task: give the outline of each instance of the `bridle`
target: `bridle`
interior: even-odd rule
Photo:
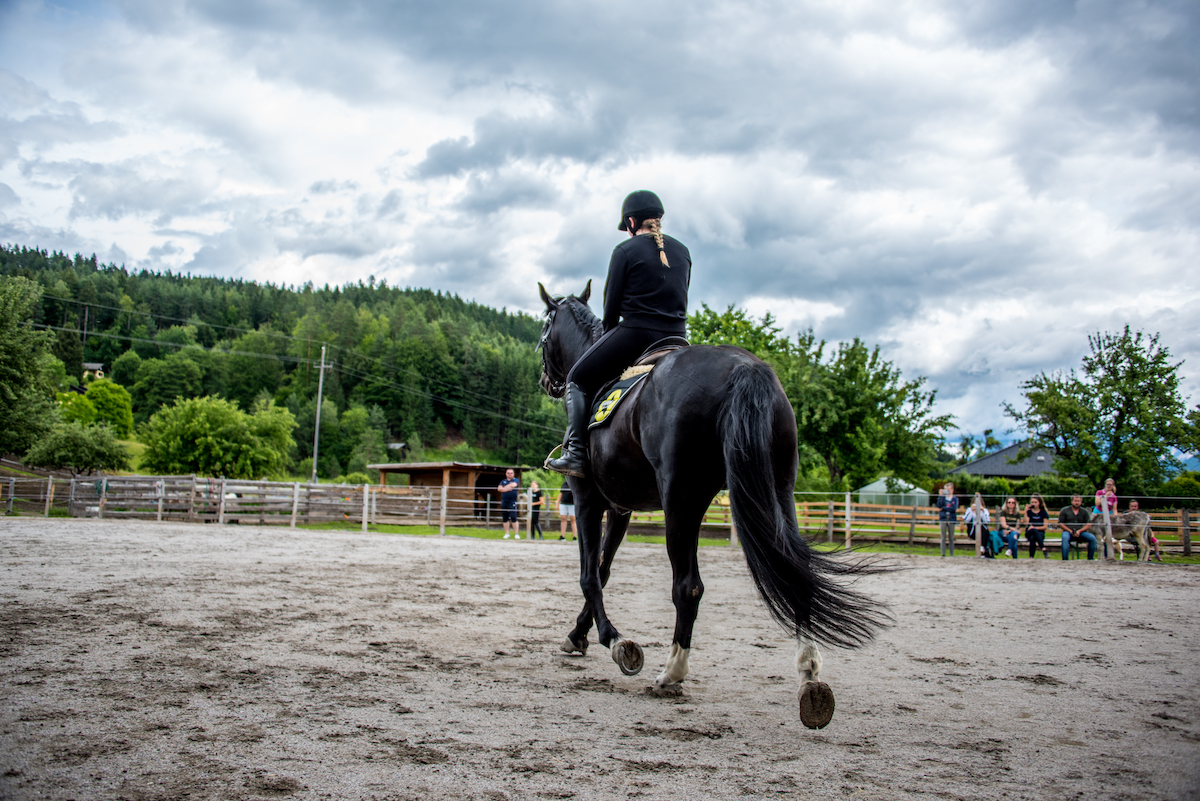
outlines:
[[[535,350],[541,349],[542,373],[539,380],[540,384],[550,397],[561,398],[565,395],[566,381],[566,376],[561,374],[552,366],[547,357],[549,340],[555,317],[559,307],[555,307],[547,310],[546,317],[538,343]]]

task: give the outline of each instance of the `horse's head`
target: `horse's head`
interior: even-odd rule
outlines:
[[[567,375],[574,364],[600,335],[602,326],[600,320],[594,316],[587,305],[591,290],[591,280],[579,296],[551,297],[540,282],[539,291],[547,309],[538,346],[542,353],[542,373],[540,379],[541,386],[553,398],[563,398]]]

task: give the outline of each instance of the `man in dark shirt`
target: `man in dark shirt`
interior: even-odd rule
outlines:
[[[505,477],[499,484],[497,488],[500,495],[501,518],[504,531],[504,539],[510,539],[509,525],[512,524],[512,536],[517,540],[521,539],[519,531],[519,523],[517,513],[517,503],[519,491],[519,482],[515,477],[515,469],[507,468]]]
[[[1058,516],[1058,525],[1062,532],[1061,556],[1063,560],[1068,560],[1071,539],[1078,539],[1085,540],[1088,544],[1088,560],[1094,560],[1097,548],[1097,538],[1090,532],[1091,518],[1090,512],[1082,507],[1082,500],[1080,494],[1074,494],[1070,505],[1061,509]]]

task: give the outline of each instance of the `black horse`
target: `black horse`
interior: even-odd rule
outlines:
[[[868,642],[888,618],[880,605],[840,584],[834,577],[879,572],[879,567],[830,558],[811,550],[799,533],[793,498],[798,461],[797,430],[793,409],[771,367],[747,351],[733,346],[690,346],[667,354],[610,416],[605,426],[590,430],[590,477],[568,479],[575,498],[581,561],[581,586],[586,603],[562,650],[585,653],[593,620],[603,643],[626,676],[638,673],[644,662],[640,646],[623,639],[604,611],[603,594],[613,557],[625,535],[631,511],[664,510],[667,551],[673,571],[672,597],[677,613],[673,642],[664,670],[653,686],[660,692],[675,693],[686,675],[693,628],[704,587],[697,566],[698,535],[704,514],[718,490],[729,488],[732,514],[753,580],[772,615],[798,640],[797,669],[800,676],[800,716],[812,729],[826,725],[835,710],[832,691],[817,679],[821,663],[816,641],[851,648]],[[561,397],[568,370],[601,334],[601,323],[587,307],[591,282],[578,297],[553,298],[538,284],[547,312],[539,344],[542,351],[542,385],[552,397]],[[601,541],[601,521],[606,510],[609,520]]]

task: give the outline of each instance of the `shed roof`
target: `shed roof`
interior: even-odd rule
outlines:
[[[446,469],[451,468],[466,469],[480,471],[494,471],[503,472],[508,469],[512,469],[520,471],[534,469],[528,466],[514,465],[494,465],[482,463],[467,463],[455,461],[444,461],[440,462],[415,462],[375,464],[367,465],[368,469],[399,473]]]
[[[950,470],[950,474],[969,474],[982,477],[998,477],[1022,479],[1054,471],[1055,456],[1052,451],[1035,447],[1027,458],[1014,464],[1009,462],[1014,459],[1021,448],[1029,446],[1027,441],[1011,445],[1001,450]]]

